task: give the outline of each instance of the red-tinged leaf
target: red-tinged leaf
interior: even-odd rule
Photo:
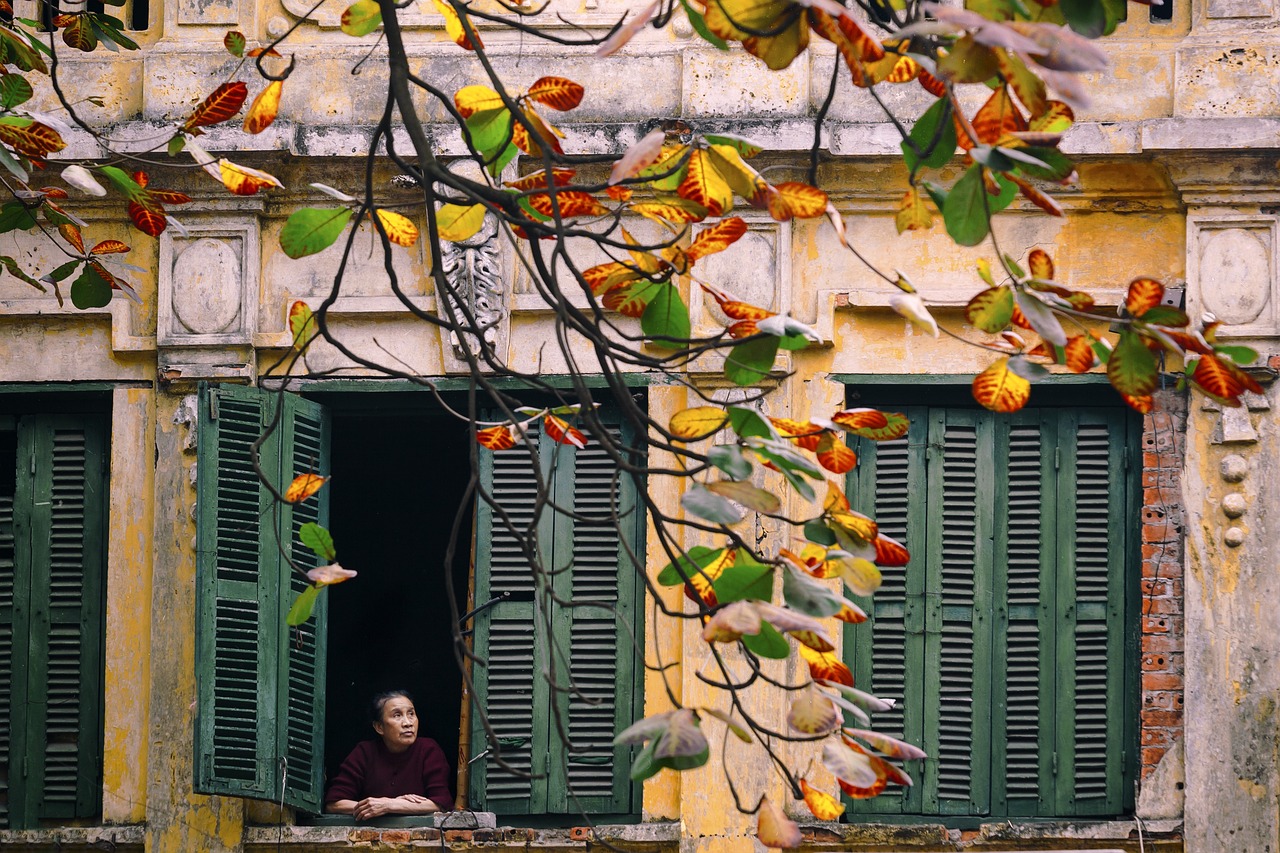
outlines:
[[[330,478],[311,473],[297,475],[285,491],[284,497],[286,501],[293,504],[300,503],[316,493]]]
[[[843,438],[834,432],[826,431],[821,435],[816,452],[816,457],[820,465],[827,470],[836,474],[844,474],[853,469],[857,463],[857,455],[844,442]]]
[[[859,780],[870,784],[859,786],[840,778],[836,779],[843,793],[853,799],[867,799],[877,796],[886,789],[890,773],[888,768],[892,766],[882,759],[870,753],[853,740],[848,738],[843,738],[844,745],[856,755],[866,761],[867,768],[873,776],[873,781],[864,778]]]
[[[85,254],[85,249],[82,235],[80,229],[75,225],[71,223],[66,223],[58,225],[58,230],[62,237],[81,255]]]
[[[583,86],[569,79],[553,76],[547,76],[535,81],[529,88],[527,94],[529,98],[539,103],[560,111],[567,111],[576,108],[581,102],[585,91]]]
[[[856,605],[850,602],[846,601],[841,610],[834,616],[837,620],[852,624],[857,624],[867,621],[868,617],[866,612]]]
[[[806,780],[801,778],[799,783],[805,803],[816,818],[825,821],[835,821],[844,813],[845,807],[836,797],[814,788],[808,784]]]
[[[630,208],[632,212],[636,213],[660,224],[672,224],[679,225],[684,223],[702,221],[708,214],[707,209],[699,204],[680,199],[680,205],[666,202],[642,202],[632,204]],[[619,189],[615,187],[609,189]]]
[[[851,508],[850,502],[843,491],[834,481],[827,480],[827,492],[824,499],[823,508],[825,512],[848,512]]]
[[[1029,131],[1035,133],[1059,135],[1071,127],[1074,122],[1074,115],[1070,106],[1060,101],[1050,100],[1046,112],[1032,118],[1029,124]],[[1028,140],[1029,144],[1039,144],[1039,143]]]
[[[246,39],[242,32],[232,30],[227,32],[224,36],[223,42],[224,46],[230,54],[238,58],[242,57],[244,53],[246,45]]]
[[[129,246],[118,240],[103,240],[89,250],[89,254],[93,255],[126,253],[131,250]]]
[[[587,445],[587,439],[583,433],[555,415],[547,414],[543,420],[544,431],[557,443],[569,445],[582,449]]]
[[[283,85],[283,81],[276,80],[271,82],[257,95],[245,117],[243,125],[244,131],[251,134],[256,134],[261,132],[271,125],[277,117]]]
[[[46,198],[61,200],[66,199],[70,196],[65,189],[54,187],[43,187],[41,190],[44,194]]]
[[[909,422],[905,414],[893,412],[882,412],[871,409],[860,408],[841,411],[832,415],[831,420],[845,431],[863,438],[876,441],[886,441],[898,439],[908,432]]]
[[[975,328],[994,335],[1005,329],[1011,322],[1015,305],[1015,298],[1013,288],[1007,284],[977,292],[965,307],[965,317]]]
[[[809,648],[822,653],[831,652],[835,650],[835,645],[822,635],[815,631],[809,630],[796,630],[787,632],[799,642]]]
[[[505,182],[504,186],[524,192],[536,189],[544,189],[549,186],[547,173],[544,169],[530,174],[514,181]],[[551,174],[551,182],[558,187],[568,185],[576,174],[576,170],[565,168],[553,168]]]
[[[1211,353],[1200,357],[1192,375],[1193,382],[1208,394],[1222,401],[1239,405],[1240,395],[1247,391],[1257,394],[1263,394],[1263,388],[1253,377],[1229,360],[1221,359]]]
[[[147,174],[143,171],[139,170],[134,172],[131,177],[138,186],[145,189],[148,185],[149,181]]]
[[[498,92],[486,86],[478,85],[471,85],[460,89],[454,96],[454,104],[460,115],[465,119],[479,112],[487,112],[507,108]]]
[[[300,348],[308,342],[309,337],[315,334],[318,329],[314,313],[306,302],[301,300],[296,300],[291,304],[288,316],[288,325],[292,338],[294,347]]]
[[[946,94],[946,86],[943,81],[922,68],[916,80],[924,89],[935,97],[940,98]]]
[[[1158,370],[1155,358],[1144,340],[1130,329],[1125,329],[1121,334],[1107,361],[1107,376],[1113,387],[1123,395],[1138,397],[1149,395],[1154,391],[1158,383]]]
[[[77,15],[63,13],[54,16],[52,22],[55,28],[61,29],[75,22],[81,16]]]
[[[136,201],[130,201],[127,210],[131,220],[136,228],[149,236],[156,237],[165,230],[167,223],[163,209],[156,206],[146,206]]]
[[[758,325],[756,320],[742,320],[733,323],[727,327],[727,331],[731,338],[738,340],[750,337],[759,333]]]
[[[1035,330],[1021,309],[1015,304],[1011,322],[1013,325],[1026,330]]]
[[[684,178],[675,191],[680,197],[694,202],[706,208],[710,216],[719,216],[733,207],[733,192],[727,181],[715,169],[707,152],[703,150],[695,150],[690,153]]]
[[[483,48],[483,44],[478,34],[474,29],[474,24],[472,24],[472,31],[474,35],[475,44],[464,27],[462,20],[454,6],[442,0],[433,0],[434,9],[445,19],[445,26],[448,37],[462,48],[473,51],[478,47]]]
[[[875,562],[879,567],[899,567],[906,566],[911,558],[907,548],[895,540],[882,534],[878,534],[874,542],[876,555]]]
[[[602,304],[607,310],[615,311],[629,317],[642,318],[650,302],[658,293],[661,288],[670,286],[664,282],[656,282],[648,280],[638,280],[627,284],[616,286],[605,293]]]
[[[811,27],[815,33],[833,43],[841,55],[852,76],[854,85],[864,88],[873,82],[865,63],[874,63],[884,58],[885,53],[881,44],[870,36],[849,16],[841,15],[835,18],[825,11],[811,7],[808,12]]]
[[[283,187],[279,180],[269,173],[231,162],[225,159],[219,159],[218,164],[223,184],[232,194],[246,196],[256,194],[259,190],[275,187]],[[160,195],[171,191],[150,190],[150,196],[159,200]]]
[[[996,145],[1006,134],[1027,130],[1027,122],[1009,92],[1007,86],[1002,86],[993,93],[973,117],[970,123],[978,136],[977,142],[989,145]],[[958,140],[961,148],[968,150],[973,146],[964,128],[958,126]]]
[[[851,799],[869,799],[878,796],[887,789],[887,778],[878,777],[873,785],[866,787],[855,786],[842,780],[837,780],[842,792]]]
[[[986,408],[1001,413],[1009,413],[1017,411],[1024,407],[1029,399],[1031,388],[1030,382],[1009,368],[1009,358],[1000,358],[973,380],[972,391],[974,399]]]
[[[869,760],[869,755],[848,739],[836,740],[832,739],[824,745],[822,763],[828,769],[840,780],[852,785],[869,786],[875,783],[877,775]]]
[[[1156,280],[1148,278],[1136,278],[1129,284],[1125,305],[1126,309],[1131,316],[1139,318],[1149,310],[1162,302],[1164,295],[1164,287],[1162,283]]]
[[[691,262],[711,254],[723,251],[747,233],[747,226],[745,221],[738,217],[731,217],[722,220],[715,225],[700,232],[685,252]]]
[[[148,199],[163,205],[177,205],[190,203],[192,199],[187,195],[178,191],[162,189],[148,189],[146,193]]]
[[[1163,335],[1173,341],[1186,352],[1204,354],[1213,353],[1212,348],[1200,333],[1171,329],[1162,330]]]
[[[927,758],[927,753],[913,745],[892,737],[874,731],[859,729],[844,729],[844,735],[856,737],[884,755],[902,760],[917,760]]]
[[[476,434],[477,443],[489,450],[494,451],[506,450],[515,446],[516,440],[515,430],[512,424],[502,424],[500,425],[478,430]]]
[[[792,440],[796,446],[809,451],[816,451],[824,432],[823,428],[801,421],[791,419],[768,417],[769,420],[782,436]]]
[[[279,57],[283,56],[274,48],[269,48],[257,47],[247,51],[245,55],[249,58],[257,58],[258,56]]]
[[[1033,278],[1051,282],[1054,278],[1055,268],[1050,255],[1044,249],[1036,248],[1031,251],[1028,256],[1028,270]]]
[[[827,194],[818,188],[799,182],[785,182],[770,187],[766,194],[769,214],[777,221],[787,221],[793,218],[805,219],[821,217],[825,214],[828,203]]]
[[[33,121],[30,125],[23,127],[0,123],[0,141],[8,145],[20,154],[35,158],[41,158],[62,150],[66,144],[55,130],[37,121]]]
[[[1016,175],[1005,174],[1018,187],[1020,192],[1025,198],[1050,215],[1061,217],[1065,215],[1061,207],[1054,198],[1043,192],[1029,182]]]
[[[1131,396],[1122,393],[1121,396],[1125,403],[1138,412],[1142,414],[1150,413],[1154,407],[1154,397],[1150,395]]]
[[[610,211],[589,193],[580,191],[561,191],[556,194],[556,203],[559,207],[560,217],[564,219],[585,216],[597,216],[606,214]],[[539,193],[527,197],[529,205],[537,212],[548,217],[554,217],[551,195],[544,193]]]
[[[67,46],[83,52],[91,52],[98,46],[98,38],[89,19],[83,15],[67,16],[61,15],[57,18],[71,17],[73,19],[67,23],[62,33],[62,39]]]
[[[630,201],[633,195],[633,190],[628,186],[608,186],[605,191],[610,198],[616,201],[624,203]]]
[[[802,837],[799,827],[765,796],[760,803],[757,827],[757,838],[766,848],[777,849],[795,848],[801,845]]]
[[[248,91],[246,83],[242,81],[232,81],[221,85],[201,103],[183,125],[183,131],[189,131],[195,128],[211,126],[228,120],[238,113],[247,97]]]
[[[582,276],[583,280],[597,296],[602,294],[620,285],[642,278],[643,274],[630,266],[620,262],[612,262],[595,266],[583,271]]]
[[[801,657],[808,664],[811,677],[815,680],[827,680],[852,687],[854,683],[852,673],[834,652],[821,653],[801,644],[798,649]]]
[[[1084,334],[1070,337],[1064,349],[1065,353],[1064,363],[1073,373],[1087,373],[1094,365],[1096,361],[1096,356],[1088,336]]]

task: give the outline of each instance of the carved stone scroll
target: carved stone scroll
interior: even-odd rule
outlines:
[[[497,238],[497,218],[488,213],[480,230],[470,238],[456,242],[442,242],[442,271],[448,283],[449,290],[438,296],[438,304],[450,321],[466,326],[469,318],[474,320],[475,331],[455,332],[449,333],[450,363],[457,362],[457,368],[462,370],[468,355],[477,355],[483,348],[496,349],[505,338],[504,332],[508,316],[501,250]]]

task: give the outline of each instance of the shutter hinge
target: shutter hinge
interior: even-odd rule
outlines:
[[[1060,470],[1061,460],[1061,446],[1055,446],[1054,459],[1054,467],[1055,471]]]
[[[1051,775],[1056,778],[1058,775],[1058,754],[1056,751],[1052,754],[1051,767]]]
[[[36,475],[37,471],[37,455],[33,452],[30,457],[29,468],[30,466],[30,475],[32,476]]]
[[[216,421],[218,418],[218,395],[216,391],[212,391],[209,395],[209,413],[211,421]]]

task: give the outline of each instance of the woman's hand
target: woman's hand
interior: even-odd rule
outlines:
[[[413,794],[408,794],[400,797],[368,797],[356,803],[353,813],[357,820],[369,820],[386,815],[405,814],[429,814],[439,810],[434,802],[425,796]]]

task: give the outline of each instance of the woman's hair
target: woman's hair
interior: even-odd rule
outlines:
[[[393,689],[381,692],[373,696],[369,708],[370,718],[371,722],[375,724],[381,722],[381,716],[385,703],[392,698],[402,697],[417,705],[412,696],[407,690],[401,689]]]

